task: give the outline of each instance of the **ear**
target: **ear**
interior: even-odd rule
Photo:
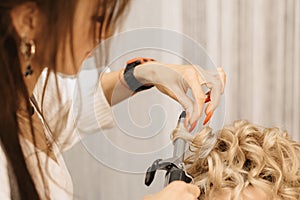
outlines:
[[[32,2],[29,2],[22,4],[12,9],[10,13],[13,25],[19,37],[22,37],[26,36],[28,40],[34,39],[37,32],[37,26],[39,17],[39,9],[36,3]]]

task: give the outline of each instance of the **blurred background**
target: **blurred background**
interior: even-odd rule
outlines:
[[[239,119],[246,119],[257,124],[267,126],[275,126],[287,130],[294,139],[300,141],[300,0],[132,0],[130,10],[121,31],[127,31],[138,28],[155,27],[172,30],[185,35],[202,45],[216,66],[224,68],[227,74],[227,84],[224,97],[225,116],[220,119],[217,115],[212,119],[227,124]],[[145,169],[157,158],[169,158],[173,152],[170,143],[169,134],[176,125],[176,120],[181,110],[177,103],[161,95],[156,91],[150,91],[131,99],[132,104],[123,103],[114,108],[114,112],[123,110],[133,104],[131,109],[133,118],[141,124],[149,122],[149,116],[163,116],[163,125],[159,124],[155,139],[149,140],[133,139],[129,137],[125,137],[118,124],[112,129],[96,133],[86,138],[97,142],[102,153],[122,164],[124,168],[120,169],[101,161],[88,151],[84,142],[79,143],[64,154],[69,169],[74,183],[75,199],[83,199],[94,200],[98,199],[123,200],[141,199],[145,194],[149,194],[159,191],[163,186],[163,173],[159,173],[151,187],[144,186],[144,173],[138,170],[132,172],[125,167],[129,165],[127,157],[104,148],[101,138],[95,136],[104,135],[113,143],[129,152],[153,152],[154,156],[143,160],[130,161],[130,165],[135,165]],[[163,112],[152,107],[157,104],[163,107]],[[183,45],[182,50],[186,52],[191,50]],[[177,59],[172,59],[168,63],[176,63]],[[163,146],[162,151],[154,151]],[[153,110],[148,113],[149,107]]]

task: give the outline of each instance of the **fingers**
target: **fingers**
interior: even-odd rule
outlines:
[[[192,184],[188,184],[182,181],[175,181],[168,185],[167,188],[170,192],[174,194],[175,193],[177,198],[181,200],[195,200],[199,197],[200,193],[200,190],[198,186]]]
[[[223,68],[217,68],[219,74],[220,80],[221,78],[222,85],[221,94],[225,93],[224,92],[225,87],[226,83],[226,74]]]
[[[205,121],[204,119],[203,125],[206,125],[210,120],[213,114],[213,111],[210,111],[206,116]]]
[[[200,190],[198,186],[191,184],[187,184],[188,190],[193,196],[195,199],[199,197],[200,195]]]
[[[208,102],[208,105],[205,110],[206,116],[205,121],[204,119],[203,125],[206,125],[211,118],[213,114],[215,109],[216,109],[220,102],[221,96],[222,95],[224,91],[224,87],[226,82],[226,76],[224,71],[220,68],[218,68],[220,75],[215,75],[216,81],[215,81],[212,83],[206,84],[210,89],[209,95],[210,99],[210,102]]]
[[[207,105],[206,110],[207,115],[203,123],[203,125],[206,125],[211,118],[213,114],[213,111],[211,111],[207,112],[207,110],[208,106]],[[211,101],[211,91],[210,91],[206,93],[206,98],[205,103],[210,103]]]
[[[167,95],[176,100],[183,106],[187,113],[185,121],[185,126],[187,129],[189,124],[190,126],[189,130],[190,132],[196,127],[197,121],[202,117],[202,113],[205,103],[209,103],[205,111],[206,117],[203,124],[205,124],[210,120],[214,112],[220,101],[220,95],[224,92],[224,88],[226,83],[226,75],[223,69],[219,68],[217,70],[211,71],[206,70],[198,66],[188,65],[184,66],[172,65],[160,65],[155,68],[155,66],[151,67],[152,68],[147,67],[147,69],[152,69],[151,83],[155,83],[155,86],[162,92]],[[202,89],[202,85],[206,85],[210,90],[209,96],[205,95]],[[194,98],[190,98],[186,93],[188,89],[191,89],[192,94]],[[144,73],[143,76],[148,76],[149,73]],[[157,70],[155,73],[153,73],[156,69]],[[159,87],[160,84],[162,88]]]
[[[194,98],[193,107],[193,111],[191,115],[191,118],[189,119],[191,126],[189,130],[191,133],[196,126],[198,119],[201,118],[204,105],[205,101],[207,100],[206,96],[203,91],[201,87],[201,83],[197,77],[196,77],[191,80],[188,80],[188,84],[192,92]],[[195,74],[196,76],[196,73]]]
[[[209,93],[209,98],[207,98],[207,101],[208,105],[205,110],[206,116],[205,121],[204,119],[203,125],[206,125],[210,120],[213,114],[215,109],[216,109],[219,104],[221,96],[221,89],[217,86],[213,86],[215,87],[211,87],[211,89]],[[211,101],[208,101],[209,100]]]
[[[206,108],[205,112],[206,114],[210,113],[210,112],[215,110],[218,105],[219,105],[221,96],[221,90],[220,86],[215,85],[215,86],[211,88],[210,93],[210,99],[211,101],[209,102],[207,107]]]
[[[185,126],[187,123],[187,121],[190,122],[190,127],[189,132],[193,131],[196,126],[198,120],[201,118],[203,109],[205,103],[209,103],[205,111],[206,117],[203,124],[207,124],[210,120],[212,116],[214,111],[218,105],[220,101],[220,97],[223,92],[226,79],[225,77],[225,73],[222,69],[218,69],[218,73],[207,71],[198,66],[192,66],[195,71],[190,71],[190,75],[187,77],[185,79],[188,85],[192,92],[194,99],[193,106],[193,110],[190,117],[186,118]],[[210,88],[210,92],[206,95],[204,93],[202,89],[203,84]]]
[[[226,82],[226,75],[223,69],[221,68],[217,68],[218,73],[216,74],[213,72],[204,71],[202,70],[203,75],[205,78],[204,84],[210,89],[209,94],[208,92],[209,97],[207,98],[205,103],[208,103],[208,105],[205,110],[206,116],[205,121],[204,119],[203,125],[206,125],[210,120],[214,112],[214,111],[217,107],[219,105],[221,96],[224,92],[224,90]]]
[[[191,117],[191,115],[190,113],[194,112],[193,111],[193,103],[191,99],[181,90],[178,90],[173,92],[176,94],[176,97],[179,103],[182,105],[186,112],[187,113],[184,123],[185,128],[187,128]]]

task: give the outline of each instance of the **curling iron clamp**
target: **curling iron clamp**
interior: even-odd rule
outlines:
[[[186,141],[180,138],[176,138],[174,142],[174,146],[173,157],[165,160],[159,159],[153,162],[152,166],[149,167],[146,173],[145,180],[145,185],[150,186],[154,179],[157,170],[163,170],[167,172],[165,178],[165,186],[166,186],[172,182],[177,180],[187,182],[185,183],[190,183],[193,181],[193,177],[190,176],[186,171],[184,163],[184,154],[186,150]],[[186,116],[186,112],[185,111],[180,115],[177,126],[177,130],[182,130],[187,131],[185,127],[184,126],[184,120]]]
[[[186,141],[181,138],[178,138],[174,140],[174,144],[173,157],[165,160],[161,159],[156,159],[153,163],[147,170],[145,178],[145,185],[150,186],[154,179],[157,170],[163,170],[167,172],[165,178],[165,187],[169,184],[174,181],[183,181],[187,183],[189,183],[193,182],[193,177],[187,173],[185,168],[184,161],[184,155],[186,150]],[[183,111],[180,116],[178,120],[177,127],[175,130],[179,131],[183,131],[187,132],[187,130],[184,126],[184,120],[186,116],[186,112],[184,111]],[[206,98],[205,103],[207,103],[211,101],[210,96],[210,91],[206,93]],[[203,124],[205,125],[210,119],[212,115],[212,113],[210,113],[206,118]]]
[[[173,157],[165,160],[161,159],[159,159],[153,162],[153,163],[147,170],[145,178],[145,185],[150,186],[154,179],[157,170],[163,170],[167,172],[165,178],[165,183],[164,185],[166,186],[172,182],[177,180],[179,181],[183,181],[187,183],[189,183],[193,182],[193,177],[189,175],[186,171],[184,163],[184,155],[186,150],[186,141],[181,138],[176,138],[178,139],[175,139],[173,145],[174,143]],[[186,117],[186,113],[184,110],[179,117],[176,130],[179,131],[186,131],[187,133],[187,129],[184,126],[184,121]],[[210,95],[210,91],[206,93],[206,98],[205,103],[207,103],[211,101]],[[212,113],[210,113],[206,118],[204,122],[204,125],[210,120]]]

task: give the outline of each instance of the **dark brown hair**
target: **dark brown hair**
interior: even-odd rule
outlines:
[[[27,168],[19,141],[19,136],[21,129],[18,123],[17,113],[20,106],[20,101],[25,101],[27,109],[27,116],[31,124],[31,133],[35,139],[30,112],[31,108],[28,92],[24,82],[19,60],[18,55],[19,40],[13,26],[10,13],[12,9],[19,5],[29,2],[36,3],[39,8],[45,16],[46,20],[42,27],[43,33],[42,39],[47,42],[43,48],[44,52],[39,58],[39,62],[40,66],[46,66],[51,70],[48,70],[48,76],[51,71],[56,72],[56,68],[58,61],[57,51],[63,43],[63,48],[66,48],[64,44],[73,41],[72,33],[74,14],[78,0],[1,0],[0,3],[0,98],[0,133],[1,145],[4,151],[12,173],[16,179],[17,185],[13,186],[18,188],[18,198],[23,199],[40,199],[31,176]],[[129,0],[97,0],[97,7],[91,12],[95,12],[93,36],[95,42],[108,34],[108,31],[115,27],[118,20],[124,11]],[[11,187],[11,196],[14,200],[14,195]],[[95,27],[100,21],[100,29]],[[73,46],[71,45],[71,52],[74,52]]]

